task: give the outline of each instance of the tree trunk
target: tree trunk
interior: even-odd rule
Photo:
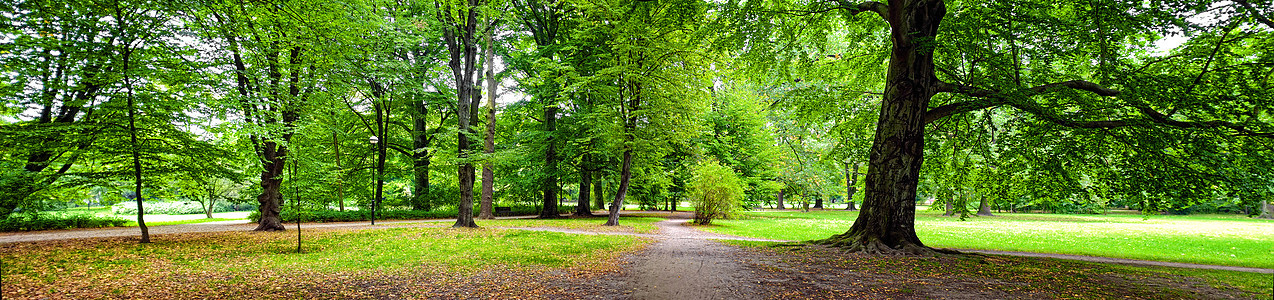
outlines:
[[[781,188],[778,192],[777,197],[777,209],[781,209],[779,210],[785,209],[784,196],[784,192]]]
[[[431,198],[429,182],[430,162],[430,158],[428,148],[430,144],[430,140],[427,121],[428,107],[423,99],[416,99],[411,104],[414,109],[412,134],[413,138],[413,145],[415,150],[412,154],[413,168],[413,210],[420,210],[427,211],[431,210]]]
[[[1271,205],[1267,200],[1263,200],[1260,204],[1260,208],[1261,212],[1259,218],[1268,219],[1274,219],[1274,205]]]
[[[948,200],[944,200],[945,208],[944,214],[941,216],[947,216],[945,217],[954,216],[955,212],[953,206],[954,199],[946,199]]]
[[[630,148],[623,153],[623,158],[620,177],[620,183],[612,204],[609,210],[609,218],[605,226],[619,226],[619,212],[623,205],[624,199],[628,190],[631,173],[632,154],[633,150]]]
[[[995,216],[991,211],[990,207],[986,198],[984,197],[980,202],[979,209],[977,213],[978,216]]]
[[[815,205],[812,207],[818,209],[823,209],[823,198],[820,196],[819,196],[816,198]]]
[[[127,97],[129,128],[131,150],[135,184],[135,194],[137,201],[137,220],[141,235],[141,243],[150,243],[150,239],[147,227],[144,220],[144,211],[142,191],[143,184],[140,146],[137,135],[136,118],[136,111],[137,109],[133,95],[133,90],[130,78],[127,74],[129,67],[129,63],[131,50],[126,47],[124,51],[123,59],[124,61],[125,85],[128,89]]]
[[[333,147],[335,154],[335,161],[338,173],[336,191],[339,211],[344,211],[344,198],[343,194],[344,190],[343,185],[343,177],[345,172],[341,164],[340,146],[338,134],[333,131]]]
[[[594,200],[593,206],[599,209],[605,209],[605,200],[604,189],[606,185],[605,178],[600,176],[593,181],[593,188],[591,192],[596,195],[593,196]]]
[[[285,230],[280,216],[281,210],[280,202],[281,198],[280,190],[283,170],[285,164],[284,160],[287,150],[285,146],[279,145],[272,141],[265,141],[264,146],[263,159],[263,169],[260,176],[260,185],[263,191],[258,197],[260,218],[254,231],[281,231]]]
[[[586,154],[581,164],[580,171],[580,178],[579,193],[577,199],[576,207],[574,213],[575,216],[588,217],[592,216],[590,205],[590,188],[592,185],[591,179],[592,175],[588,169],[589,159],[589,155]]]
[[[946,14],[945,4],[939,0],[889,1],[887,20],[891,27],[892,50],[887,73],[885,94],[881,104],[881,111],[869,160],[864,203],[860,215],[847,233],[824,239],[822,243],[845,247],[852,251],[864,251],[870,253],[904,252],[919,254],[933,251],[920,241],[915,232],[915,202],[920,169],[923,162],[924,130],[924,117],[938,81],[934,74],[933,43],[941,20]]]
[[[497,86],[494,70],[494,60],[493,33],[489,33],[486,38],[486,42],[487,80],[488,87],[487,92],[487,104],[488,108],[487,117],[486,132],[484,144],[484,153],[489,156],[494,153],[494,140],[496,111],[495,102]],[[483,165],[481,188],[481,194],[479,219],[493,219],[495,218],[492,212],[493,200],[493,188],[494,180],[493,161],[488,158]]]
[[[475,73],[482,68],[477,62],[476,31],[477,25],[478,1],[470,0],[467,4],[468,12],[458,16],[449,16],[443,34],[450,58],[448,65],[452,72],[456,89],[457,138],[457,158],[462,162],[457,168],[460,197],[457,207],[457,220],[453,227],[477,228],[473,215],[473,191],[476,173],[473,164],[468,159],[468,154],[472,147],[469,136],[472,131],[470,127],[475,101],[475,90],[480,90],[480,80],[474,81]]]
[[[557,160],[555,132],[556,128],[556,117],[558,108],[554,103],[545,104],[543,117],[544,123],[544,131],[548,132],[547,146],[545,157],[545,167],[544,169],[545,177],[542,183],[543,201],[543,207],[538,218],[543,219],[560,218],[560,213],[558,209],[558,198],[557,191],[558,187],[557,172]]]
[[[857,177],[860,164],[858,163],[853,164],[853,169],[851,170],[848,168],[850,164],[846,163],[847,196],[846,199],[847,205],[846,210],[856,210],[855,204],[857,204],[853,201],[853,197],[857,190],[856,184],[857,182]]]

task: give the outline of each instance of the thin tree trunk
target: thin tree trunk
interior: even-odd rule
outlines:
[[[493,45],[494,25],[490,32],[486,35],[486,41],[487,83],[488,87],[487,92],[487,104],[488,108],[487,117],[487,125],[484,146],[484,153],[488,155],[494,154],[494,141],[496,110],[495,101],[497,89],[497,83],[494,71],[494,49]],[[495,219],[492,212],[493,200],[493,194],[494,174],[492,160],[488,159],[483,165],[481,188],[481,195],[479,219]]]
[[[846,163],[847,195],[846,199],[847,205],[846,210],[856,210],[855,204],[857,204],[853,201],[853,197],[857,190],[856,183],[857,185],[857,177],[860,164],[858,163],[853,164],[853,169],[851,170],[848,168],[850,164]]]
[[[626,194],[629,187],[629,182],[631,174],[632,154],[632,149],[630,148],[623,153],[623,160],[621,168],[620,183],[612,204],[609,210],[609,217],[606,226],[619,226],[619,212],[623,205]]]
[[[333,132],[333,146],[335,154],[335,160],[337,168],[337,199],[339,211],[344,211],[343,180],[344,170],[341,164],[340,145],[337,132]]]
[[[141,235],[141,243],[150,243],[150,239],[147,227],[144,220],[144,211],[142,191],[143,185],[141,157],[139,149],[140,145],[137,137],[136,114],[137,109],[133,95],[133,86],[131,82],[131,78],[128,74],[130,59],[132,50],[125,46],[123,58],[124,80],[128,90],[127,94],[127,98],[129,125],[129,129],[135,188],[135,195],[137,202],[137,220]]]
[[[920,254],[933,251],[922,243],[915,233],[915,203],[919,174],[923,160],[924,132],[924,116],[939,81],[934,74],[933,45],[939,23],[946,13],[945,4],[940,0],[889,1],[889,21],[891,28],[892,49],[887,73],[885,94],[880,107],[881,111],[869,160],[865,197],[862,211],[852,227],[845,233],[822,241],[823,243],[846,247],[851,251],[863,251],[871,253],[903,252]]]

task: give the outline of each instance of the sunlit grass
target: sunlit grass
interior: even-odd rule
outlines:
[[[513,219],[491,220],[477,220],[478,224],[485,227],[556,227],[581,230],[596,231],[622,231],[631,230],[637,233],[653,233],[657,231],[657,227],[653,224],[664,219],[660,218],[646,217],[620,217],[620,226],[602,226],[608,219],[605,217],[593,217],[591,218],[547,219]]]
[[[1000,214],[996,217],[971,217],[963,221],[953,217],[941,217],[938,212],[920,211],[917,215],[916,232],[926,245],[935,247],[1054,253],[1249,267],[1274,268],[1274,221],[1219,215],[1187,216],[1145,216],[1123,214],[1109,215]],[[832,211],[814,211],[809,213],[793,212],[749,212],[750,219],[713,221],[720,226],[703,228],[710,231],[741,236],[788,240],[808,240],[821,239],[847,231],[857,216],[856,212]]]

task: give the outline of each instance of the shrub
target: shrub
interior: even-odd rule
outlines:
[[[64,216],[52,215],[38,215],[34,216],[26,215],[11,215],[11,216],[0,220],[0,231],[27,231],[61,229],[113,227],[123,226],[127,221],[122,219],[92,216],[88,215],[68,215]]]
[[[694,223],[702,225],[709,225],[714,218],[731,218],[737,213],[741,206],[741,200],[745,193],[741,181],[732,169],[721,165],[713,160],[698,163],[695,169],[695,174],[689,181],[687,185],[690,200],[695,209]]]

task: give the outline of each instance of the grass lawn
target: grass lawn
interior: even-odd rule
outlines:
[[[620,221],[621,226],[604,226],[608,217],[601,217],[558,219],[514,219],[492,220],[475,220],[479,226],[488,227],[556,227],[581,230],[605,232],[622,231],[630,231],[638,233],[654,233],[658,229],[653,223],[663,220],[663,218],[647,217],[637,217],[621,216]]]
[[[152,244],[137,244],[133,238],[124,238],[5,244],[0,245],[0,259],[3,263],[4,298],[39,298],[42,294],[73,298],[165,298],[178,299],[198,297],[231,298],[363,298],[362,289],[383,289],[378,294],[438,292],[431,289],[464,287],[468,284],[445,284],[445,280],[462,276],[515,281],[553,270],[612,270],[618,267],[615,257],[645,245],[646,239],[627,236],[598,236],[500,229],[390,228],[375,230],[347,231],[305,231],[303,253],[296,253],[295,231],[273,233],[251,232],[204,233],[166,236]],[[528,286],[521,292],[532,292],[535,286]],[[417,286],[428,282],[443,283]]]
[[[938,247],[1072,254],[1163,261],[1266,268],[1274,268],[1274,221],[1224,215],[1178,216],[1153,216],[1147,219],[1140,215],[1122,214],[1100,215],[1000,214],[996,217],[971,217],[964,221],[954,217],[941,217],[939,212],[918,210],[916,229],[919,236],[926,245]],[[835,211],[749,212],[747,219],[713,221],[714,226],[700,227],[705,230],[725,234],[772,239],[801,240],[821,239],[848,231],[857,216],[856,212]]]

